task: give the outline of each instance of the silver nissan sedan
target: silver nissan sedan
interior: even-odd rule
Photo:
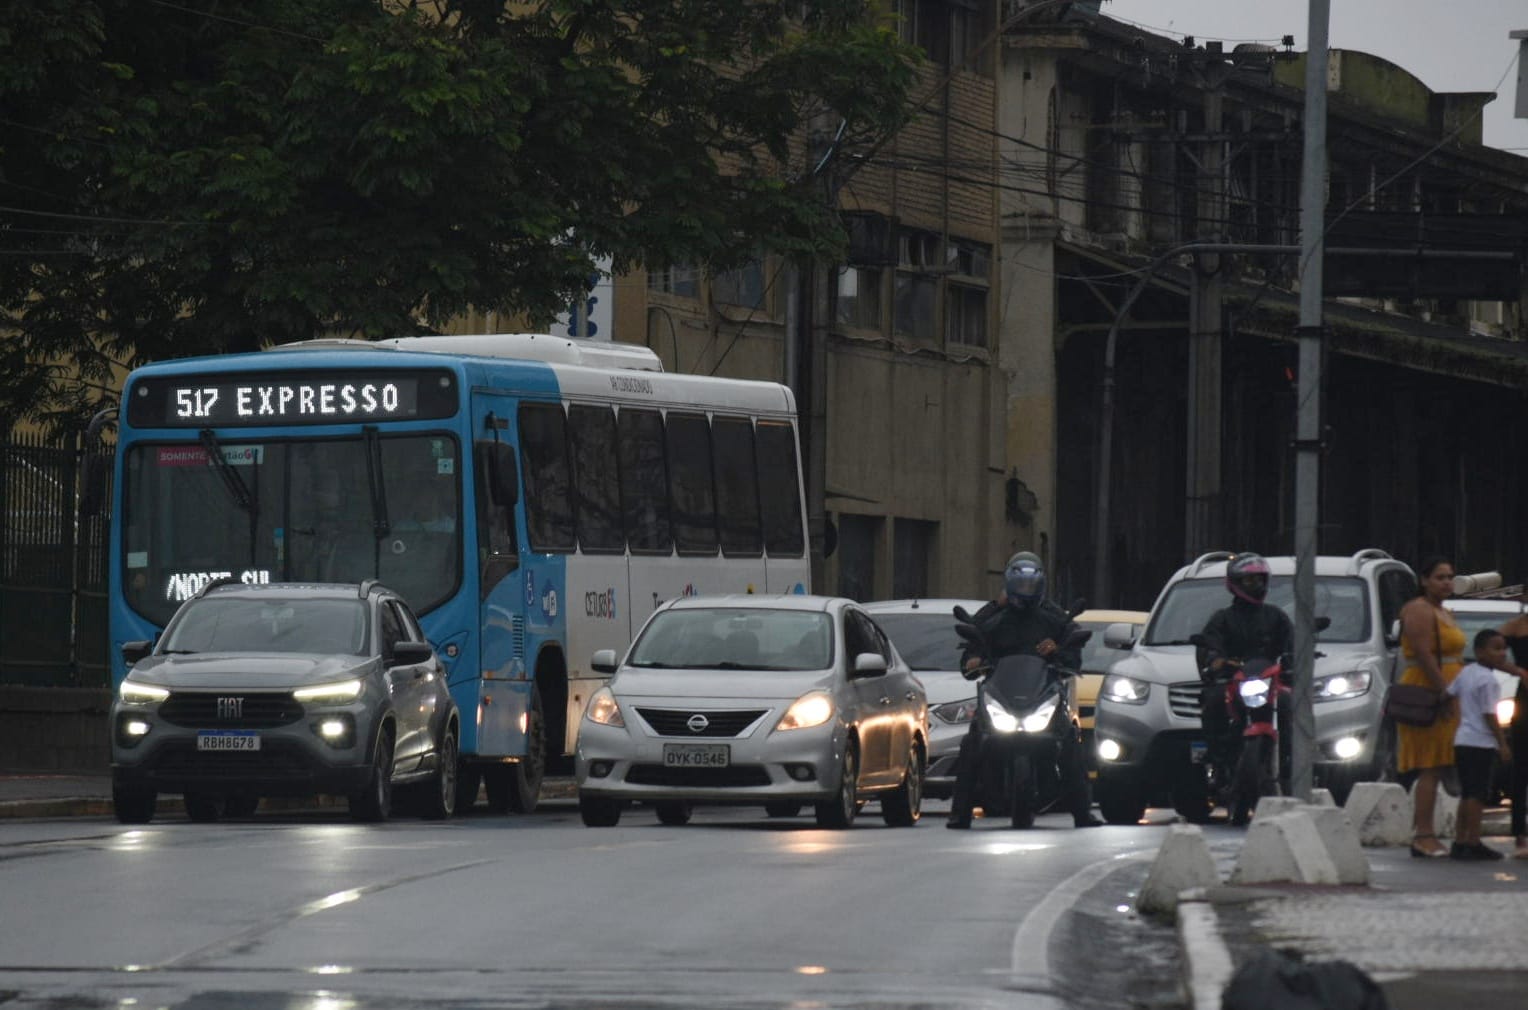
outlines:
[[[586,826],[616,826],[630,800],[651,803],[663,824],[685,824],[697,804],[757,804],[771,816],[791,816],[810,803],[820,827],[847,828],[866,799],[879,799],[884,821],[893,826],[914,826],[920,817],[929,725],[924,689],[880,629],[853,600],[828,597],[747,595],[679,598],[660,607],[644,625],[621,663],[611,649],[594,653],[592,668],[614,676],[590,698],[577,738],[576,767],[580,814]]]

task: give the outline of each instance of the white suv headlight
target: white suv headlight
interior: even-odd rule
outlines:
[[[1110,674],[1105,677],[1100,689],[1100,698],[1124,704],[1144,704],[1148,698],[1151,686],[1149,682],[1117,674]]]
[[[1350,672],[1319,677],[1313,681],[1313,700],[1318,702],[1343,699],[1361,696],[1371,688],[1371,674],[1366,671],[1354,671]]]

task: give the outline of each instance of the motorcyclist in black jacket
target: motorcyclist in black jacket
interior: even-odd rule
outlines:
[[[1224,687],[1235,672],[1231,662],[1255,658],[1278,661],[1293,651],[1293,624],[1282,608],[1265,604],[1271,570],[1266,560],[1253,552],[1236,555],[1227,565],[1226,586],[1233,598],[1230,605],[1214,613],[1205,626],[1196,657],[1204,686],[1201,692],[1201,718],[1211,759],[1221,767],[1228,767],[1234,758],[1234,742]],[[1280,775],[1284,793],[1288,794],[1290,733],[1280,733]],[[1278,701],[1280,723],[1288,726],[1288,696],[1280,694]]]
[[[1009,655],[1035,654],[1076,671],[1082,659],[1078,647],[1061,648],[1077,627],[1066,613],[1045,598],[1046,578],[1040,559],[1030,552],[1019,552],[1010,558],[1004,570],[1004,593],[974,614],[974,620],[994,652],[985,658],[966,651],[962,655],[963,671],[973,671],[984,662],[992,662]],[[964,829],[971,826],[974,803],[974,792],[980,759],[981,721],[974,718],[957,756],[951,812],[946,827]],[[1080,739],[1069,739],[1063,746],[1060,762],[1070,810],[1078,827],[1093,827],[1103,823],[1093,817]]]

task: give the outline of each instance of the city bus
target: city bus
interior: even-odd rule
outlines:
[[[493,808],[525,812],[534,809],[544,773],[568,771],[582,709],[605,678],[589,667],[596,649],[623,649],[659,602],[684,594],[809,592],[806,516],[793,395],[780,384],[668,373],[647,347],[533,334],[307,341],[256,352],[151,363],[129,374],[118,413],[109,570],[110,634],[114,687],[126,674],[121,645],[155,638],[179,605],[214,579],[232,577],[248,583],[380,581],[406,598],[445,666],[461,718],[459,796],[463,809],[484,789]]]

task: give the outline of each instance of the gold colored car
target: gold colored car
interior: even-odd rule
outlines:
[[[1074,619],[1079,626],[1093,633],[1083,650],[1081,661],[1081,675],[1076,678],[1074,705],[1080,720],[1087,766],[1091,775],[1096,765],[1094,745],[1094,716],[1098,694],[1104,677],[1113,663],[1122,657],[1122,652],[1104,645],[1104,629],[1112,623],[1129,623],[1139,635],[1149,616],[1147,611],[1095,609],[1082,611]]]

